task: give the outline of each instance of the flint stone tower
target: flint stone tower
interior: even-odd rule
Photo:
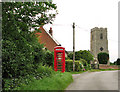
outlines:
[[[96,61],[97,59],[97,54],[101,52],[104,52],[109,53],[108,49],[108,45],[107,32],[107,28],[100,28],[96,27],[92,29],[91,30],[91,40],[90,45],[91,43],[90,47],[91,45],[90,50],[93,55]],[[99,63],[98,60],[97,63]]]

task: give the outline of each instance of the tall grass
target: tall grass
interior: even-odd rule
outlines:
[[[33,79],[32,78],[32,82],[28,85],[24,85],[20,87],[14,89],[17,90],[63,90],[73,81],[72,76],[71,74],[67,72],[64,73],[58,72],[54,73],[52,76],[48,77],[44,77],[44,78],[39,80]]]

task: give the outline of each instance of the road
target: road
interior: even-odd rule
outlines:
[[[69,85],[66,89],[67,90],[118,90],[118,70],[114,71],[109,71],[93,72],[87,72],[80,74],[74,74],[72,75],[74,80],[74,82]]]

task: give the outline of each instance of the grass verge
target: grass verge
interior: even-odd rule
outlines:
[[[118,70],[120,69],[92,69],[88,71],[90,72],[94,72],[107,71]]]
[[[72,74],[67,72],[63,73],[59,72],[57,72],[50,77],[46,77],[42,79],[39,80],[33,79],[31,83],[27,85],[22,86],[18,88],[15,88],[15,90],[64,90],[72,81],[73,83]]]
[[[68,73],[75,74],[80,74],[84,72],[87,72],[85,71],[73,72],[72,71]]]
[[[80,74],[84,72],[88,72],[86,71],[91,72],[95,72],[106,71],[119,70],[120,70],[120,69],[90,69],[92,70],[82,71],[76,72],[72,72],[72,71],[68,73],[75,74]]]

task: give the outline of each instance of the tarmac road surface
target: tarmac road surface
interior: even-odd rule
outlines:
[[[66,89],[67,90],[118,90],[118,70],[114,70],[116,71],[109,71],[93,72],[87,72],[80,74],[74,74],[72,75],[74,80],[74,82],[69,85]]]

